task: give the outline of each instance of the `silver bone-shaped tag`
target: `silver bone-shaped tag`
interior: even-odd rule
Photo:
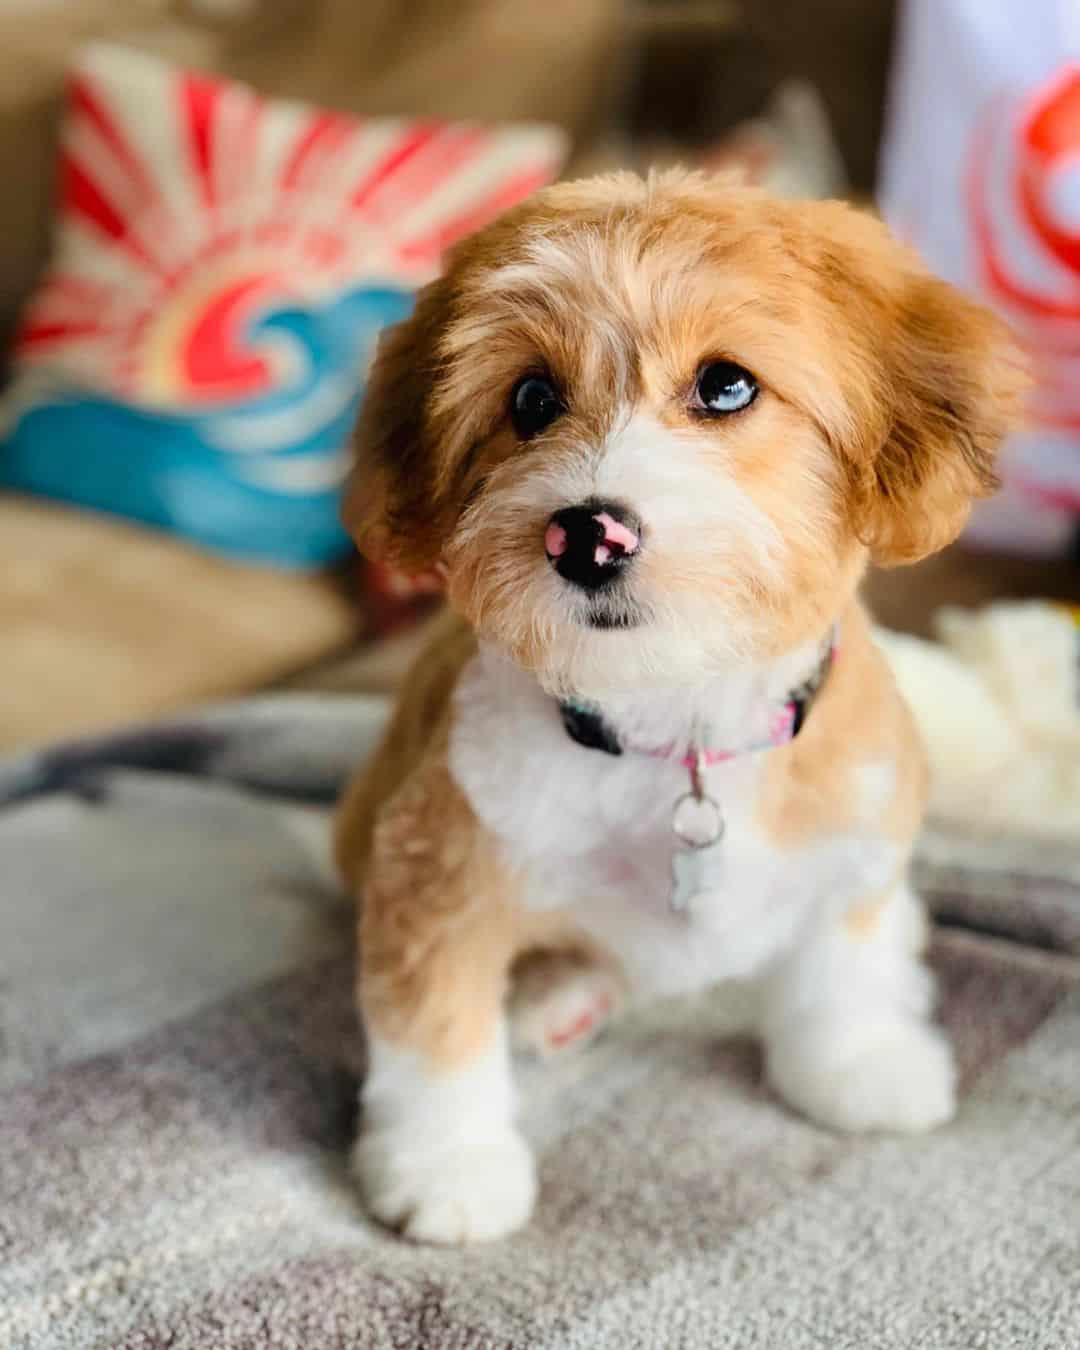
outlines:
[[[676,801],[673,812],[672,829],[675,841],[672,857],[672,886],[669,898],[670,909],[677,914],[687,914],[694,899],[704,888],[704,879],[708,854],[722,840],[725,824],[720,806],[706,791],[704,778],[705,758],[701,752],[695,752],[689,771],[691,790]]]

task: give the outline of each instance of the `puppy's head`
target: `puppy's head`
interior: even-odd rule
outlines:
[[[848,600],[867,560],[908,563],[944,546],[959,533],[973,498],[993,490],[993,453],[1015,415],[1023,377],[1003,328],[991,315],[924,271],[876,220],[837,203],[791,203],[680,172],[650,179],[622,176],[555,186],[458,248],[442,278],[422,292],[412,318],[385,334],[371,375],[344,516],[363,550],[415,570],[445,563],[451,601],[479,631],[555,690],[595,696],[613,688],[704,679],[733,661],[765,660],[820,632]]]

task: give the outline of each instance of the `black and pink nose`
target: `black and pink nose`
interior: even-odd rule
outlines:
[[[585,590],[597,590],[614,580],[640,549],[640,525],[630,512],[615,503],[595,501],[557,511],[551,518],[546,528],[544,540],[546,555],[561,577]]]

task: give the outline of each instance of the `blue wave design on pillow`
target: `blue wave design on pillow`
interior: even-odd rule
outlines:
[[[289,368],[289,378],[256,398],[189,410],[142,407],[78,388],[58,385],[21,407],[0,450],[0,486],[48,496],[174,531],[208,548],[239,558],[291,568],[320,567],[348,554],[352,545],[339,520],[341,484],[347,462],[348,441],[362,394],[362,376],[380,329],[409,315],[413,293],[389,287],[357,287],[321,307],[294,306],[265,310],[249,324],[244,341],[254,349],[272,347]]]

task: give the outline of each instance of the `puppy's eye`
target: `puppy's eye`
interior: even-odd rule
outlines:
[[[545,429],[564,412],[564,406],[551,381],[542,376],[527,376],[518,382],[510,397],[510,414],[515,430],[522,439],[529,439]]]
[[[730,414],[748,407],[758,393],[758,384],[750,372],[735,363],[724,361],[718,361],[703,366],[698,374],[695,390],[695,397],[698,407],[705,412],[718,415]]]

